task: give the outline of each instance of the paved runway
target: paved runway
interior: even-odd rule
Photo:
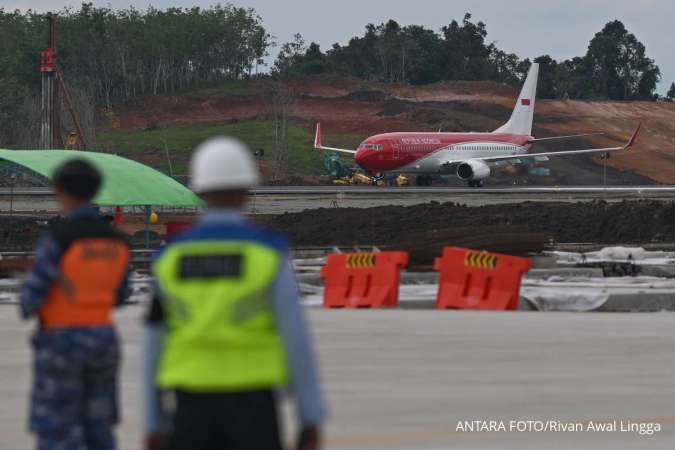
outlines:
[[[597,185],[593,186],[505,186],[476,188],[443,186],[427,187],[408,186],[404,187],[352,186],[261,186],[253,191],[258,195],[322,195],[343,193],[353,195],[375,195],[394,194],[403,195],[434,194],[470,194],[474,195],[497,194],[598,194],[605,192],[616,194],[636,194],[675,195],[675,186],[648,185],[640,186],[604,186]]]
[[[530,313],[334,310],[312,310],[309,314],[317,340],[326,392],[332,415],[327,427],[327,450],[344,450],[551,449],[583,448],[604,449],[672,449],[675,438],[675,359],[673,353],[675,314]],[[27,343],[30,326],[17,321],[16,306],[0,305],[0,449],[21,450],[32,447],[25,429],[30,354]],[[124,417],[119,433],[122,449],[140,449],[141,427],[139,369],[141,354],[141,307],[133,306],[119,314],[120,333],[125,344],[122,382]],[[615,420],[658,423],[663,430],[651,437],[629,432],[524,432],[498,431],[464,432],[456,430],[459,421],[487,420],[504,421],[508,429],[511,420],[571,421],[587,427],[590,421],[605,422]]]
[[[529,202],[572,202],[602,199],[610,202],[634,199],[675,200],[675,186],[609,186],[605,189],[601,186],[574,186],[564,187],[536,186],[470,188],[458,187],[381,187],[359,186],[274,186],[257,188],[255,198],[250,206],[251,212],[266,214],[278,214],[319,208],[346,207],[364,208],[389,205],[408,206],[432,201],[442,203],[451,202],[473,206],[481,206],[489,204],[500,204]]]
[[[388,205],[406,206],[434,201],[442,203],[452,202],[475,206],[490,204],[517,203],[528,201],[541,202],[571,202],[604,199],[608,201],[620,201],[628,199],[642,199],[671,200],[675,199],[675,186],[653,186],[567,186],[563,187],[549,186],[488,187],[480,188],[450,187],[383,187],[361,186],[261,186],[254,191],[255,195],[249,206],[249,212],[261,214],[279,214],[319,208],[344,207],[364,208]],[[0,191],[0,211],[7,211],[11,208],[15,211],[55,211],[57,206],[50,190],[43,188],[31,188],[11,190],[3,187]]]

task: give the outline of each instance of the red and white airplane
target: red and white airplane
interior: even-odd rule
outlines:
[[[372,136],[363,141],[356,150],[343,149],[323,146],[321,140],[321,125],[317,123],[314,147],[318,149],[352,154],[355,162],[368,173],[376,177],[383,177],[389,174],[417,174],[417,185],[430,185],[433,175],[455,173],[471,187],[480,187],[491,174],[491,166],[506,163],[518,163],[528,158],[544,162],[548,157],[595,153],[608,153],[633,147],[639,131],[639,125],[625,146],[538,153],[527,153],[533,143],[557,139],[562,139],[590,135],[584,134],[537,139],[531,136],[539,67],[535,62],[530,69],[512,114],[508,122],[492,133],[402,132],[386,133]]]

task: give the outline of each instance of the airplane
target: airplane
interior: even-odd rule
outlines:
[[[352,154],[355,162],[376,180],[384,178],[388,174],[406,174],[417,175],[417,185],[431,185],[433,175],[455,173],[459,179],[467,182],[469,187],[481,187],[491,173],[491,166],[512,163],[520,163],[525,159],[544,161],[551,157],[599,153],[607,157],[612,152],[628,149],[634,145],[640,129],[640,124],[624,146],[537,153],[527,153],[533,143],[593,135],[602,133],[589,133],[536,139],[531,135],[535,104],[539,67],[538,63],[532,63],[511,116],[507,123],[492,132],[397,132],[374,135],[366,139],[354,150],[323,146],[321,138],[321,124],[317,122],[314,146],[317,149]]]

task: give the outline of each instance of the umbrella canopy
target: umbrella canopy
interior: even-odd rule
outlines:
[[[47,178],[51,179],[55,169],[68,160],[75,158],[85,159],[99,169],[103,176],[103,184],[93,203],[101,205],[109,205],[132,206],[138,205],[188,207],[195,207],[202,206],[202,201],[189,189],[172,178],[150,167],[129,159],[110,154],[103,153],[67,150],[0,150],[0,159],[22,166]]]

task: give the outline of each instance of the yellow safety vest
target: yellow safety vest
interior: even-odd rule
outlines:
[[[161,357],[157,381],[159,386],[194,391],[238,391],[271,388],[287,384],[286,356],[271,308],[270,290],[283,259],[276,249],[256,241],[198,240],[179,242],[169,245],[155,263],[153,269],[164,300],[163,304],[167,319],[168,331]]]

